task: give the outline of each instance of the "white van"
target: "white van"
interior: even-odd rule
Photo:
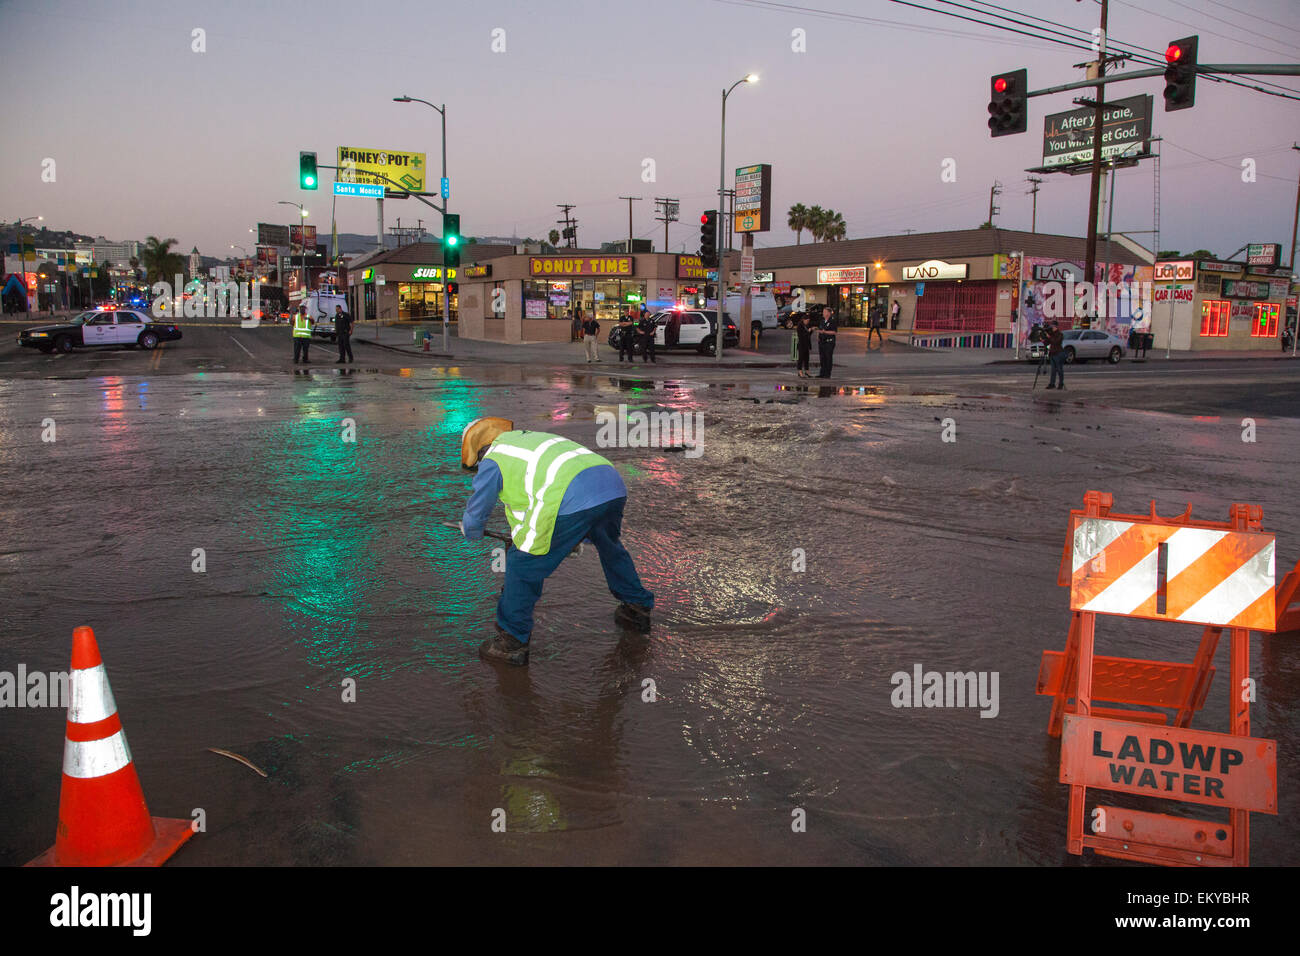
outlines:
[[[779,324],[778,308],[773,295],[769,293],[760,293],[751,296],[751,316],[754,322],[764,330],[777,328]],[[726,296],[724,310],[727,316],[739,329],[743,296],[737,292]]]

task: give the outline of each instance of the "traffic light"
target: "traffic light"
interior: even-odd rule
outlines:
[[[445,214],[443,218],[442,254],[444,267],[459,267],[462,241],[458,214]]]
[[[306,190],[318,190],[317,157],[316,152],[300,151],[300,188]]]
[[[989,115],[988,126],[993,137],[1025,132],[1027,128],[1027,70],[1020,70],[992,77],[990,81],[991,90],[988,108]]]
[[[1165,71],[1166,85],[1164,91],[1165,112],[1189,108],[1194,106],[1197,57],[1198,36],[1192,36],[1173,41],[1168,45],[1165,55],[1168,65]]]
[[[703,265],[708,268],[717,267],[717,210],[707,210],[700,216],[700,245],[699,252]]]

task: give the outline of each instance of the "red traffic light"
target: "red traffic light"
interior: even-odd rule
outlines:
[[[1183,50],[1178,44],[1170,44],[1167,49],[1165,54],[1167,62],[1171,63],[1175,63],[1183,56]]]
[[[1008,86],[1008,80],[1004,77],[998,77],[994,83],[994,90],[999,93],[1005,92]]]
[[[707,213],[700,215],[700,221],[701,225],[707,225],[710,219],[709,215]]]

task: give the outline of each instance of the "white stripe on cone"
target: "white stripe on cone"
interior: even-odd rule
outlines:
[[[90,668],[74,669],[71,674],[70,699],[67,716],[68,722],[82,724],[95,723],[114,715],[117,711],[114,698],[106,674],[103,663]]]
[[[109,737],[92,741],[79,741],[65,740],[63,767],[64,774],[76,778],[95,778],[113,773],[129,765],[132,759],[124,733],[120,730]]]

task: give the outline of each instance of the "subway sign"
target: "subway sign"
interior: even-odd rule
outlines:
[[[424,281],[442,281],[442,267],[418,267],[412,271],[410,278],[413,281],[421,280]],[[454,280],[457,276],[457,270],[453,268],[448,270],[448,277]]]

